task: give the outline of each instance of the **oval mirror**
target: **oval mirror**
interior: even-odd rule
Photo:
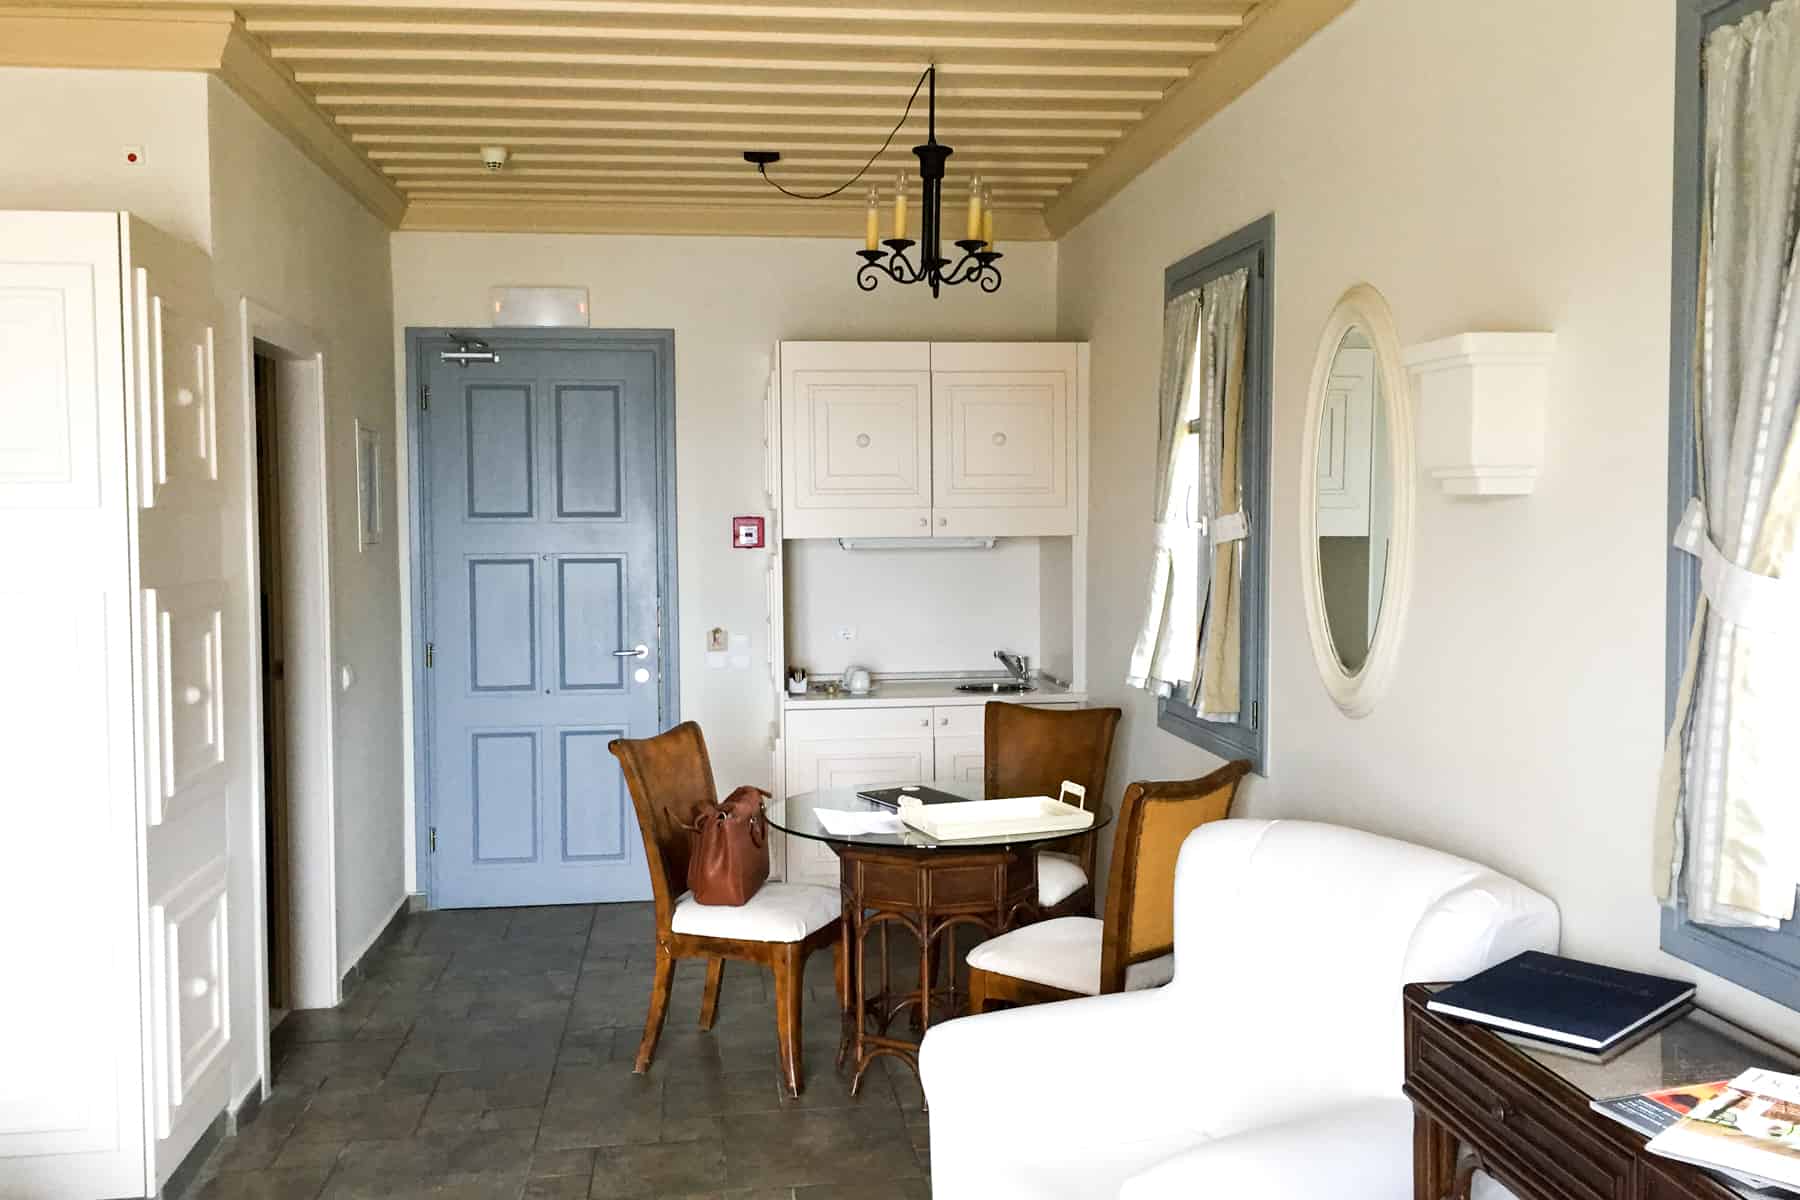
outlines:
[[[1385,301],[1375,289],[1362,285],[1346,294],[1334,311],[1321,340],[1309,401],[1304,461],[1303,558],[1307,568],[1308,615],[1315,657],[1327,689],[1345,713],[1358,717],[1371,710],[1393,667],[1410,575],[1412,444],[1409,399],[1397,339]]]

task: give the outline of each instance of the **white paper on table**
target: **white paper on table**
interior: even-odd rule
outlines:
[[[882,812],[814,809],[815,816],[828,833],[838,836],[851,836],[871,834],[898,834],[904,829],[903,823],[897,814]]]

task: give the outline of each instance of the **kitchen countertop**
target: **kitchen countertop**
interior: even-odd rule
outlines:
[[[958,676],[939,679],[918,679],[876,680],[872,691],[864,696],[841,692],[833,695],[811,690],[805,697],[783,693],[784,707],[787,711],[825,709],[924,706],[979,705],[994,700],[1022,703],[1077,703],[1086,701],[1086,694],[1040,678],[1032,692],[1000,694],[958,692],[956,684],[997,680],[1001,676]]]

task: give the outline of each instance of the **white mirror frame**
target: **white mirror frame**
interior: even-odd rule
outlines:
[[[1300,522],[1303,587],[1309,635],[1315,663],[1326,690],[1343,713],[1356,719],[1367,715],[1385,692],[1394,672],[1406,624],[1411,590],[1415,479],[1414,425],[1409,382],[1391,312],[1379,290],[1361,283],[1345,293],[1335,307],[1322,334],[1309,389],[1302,445]],[[1373,344],[1389,420],[1388,452],[1392,478],[1392,538],[1381,610],[1365,662],[1356,673],[1347,672],[1340,660],[1329,629],[1318,550],[1318,433],[1326,386],[1339,343],[1352,327],[1362,328]]]

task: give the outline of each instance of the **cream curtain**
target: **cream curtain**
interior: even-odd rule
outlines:
[[[1674,543],[1700,560],[1702,593],[1663,767],[1657,834],[1656,886],[1664,901],[1683,900],[1691,920],[1708,925],[1772,928],[1793,915],[1800,858],[1800,583],[1786,578],[1800,529],[1800,448],[1796,447],[1796,412],[1800,405],[1800,324],[1794,312],[1800,284],[1800,193],[1800,0],[1780,0],[1767,11],[1714,33],[1707,46],[1706,185],[1695,397],[1700,486]]]
[[[1154,549],[1143,624],[1132,655],[1127,683],[1192,703],[1203,718],[1230,721],[1238,715],[1239,680],[1241,545],[1247,527],[1242,513],[1239,462],[1241,437],[1245,302],[1249,272],[1241,269],[1174,299],[1166,306],[1159,402],[1159,465]]]

